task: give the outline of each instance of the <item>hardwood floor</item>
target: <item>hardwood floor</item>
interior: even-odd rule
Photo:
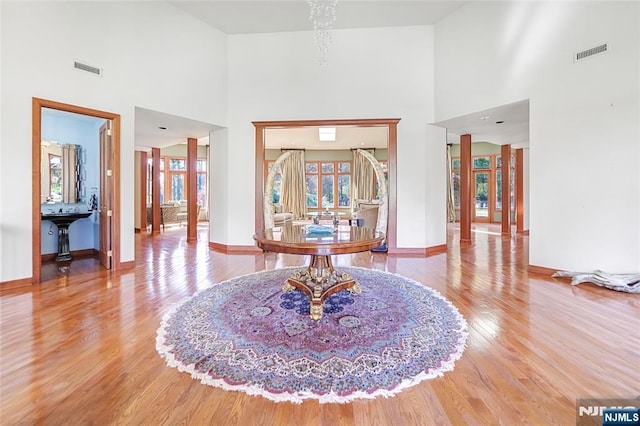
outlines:
[[[226,255],[209,250],[206,230],[199,230],[198,243],[186,243],[185,228],[166,231],[155,236],[136,234],[136,268],[116,273],[100,270],[95,259],[75,259],[67,271],[58,271],[54,264],[43,266],[44,283],[0,292],[1,343],[0,348],[0,424],[19,424],[246,425],[299,425],[576,424],[576,398],[599,397],[637,397],[640,393],[640,298],[636,295],[616,292],[587,284],[571,287],[567,281],[527,273],[527,236],[500,236],[498,226],[477,224],[470,247],[459,248],[457,230],[450,229],[448,253],[426,258],[364,254],[338,256],[334,264],[366,266],[407,276],[439,291],[459,309],[469,324],[468,347],[452,371],[442,377],[421,383],[390,399],[360,400],[351,404],[281,403],[206,386],[166,365],[155,349],[156,330],[164,313],[173,303],[226,279],[259,270],[306,263],[306,257],[274,254]]]

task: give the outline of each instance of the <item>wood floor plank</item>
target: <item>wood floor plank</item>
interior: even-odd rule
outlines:
[[[156,332],[163,316],[176,302],[230,278],[262,270],[306,265],[308,257],[270,253],[224,254],[209,250],[207,229],[199,230],[197,242],[187,244],[185,229],[168,229],[157,235],[136,234],[136,267],[119,272],[103,271],[94,258],[77,258],[64,270],[51,261],[42,265],[42,284],[0,290],[0,424],[251,425],[394,425],[575,424],[575,399],[594,397],[634,397],[640,393],[640,297],[585,284],[570,286],[568,281],[528,273],[528,235],[500,236],[499,226],[475,224],[473,244],[460,247],[456,226],[450,227],[447,253],[426,257],[372,253],[338,256],[335,267],[351,265],[397,273],[437,290],[455,306],[469,323],[467,348],[452,372],[409,388],[394,397],[355,401],[348,404],[320,404],[314,401],[276,403],[261,397],[209,387],[167,365],[155,349]]]

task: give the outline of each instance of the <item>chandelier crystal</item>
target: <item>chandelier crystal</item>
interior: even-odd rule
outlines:
[[[312,22],[315,33],[315,39],[318,51],[320,65],[325,67],[328,63],[328,52],[331,41],[331,36],[330,31],[336,19],[337,0],[307,0],[310,7],[310,15],[309,20]]]

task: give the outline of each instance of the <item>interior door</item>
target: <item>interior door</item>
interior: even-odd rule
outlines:
[[[474,222],[490,222],[491,208],[491,203],[490,190],[491,186],[490,171],[473,171],[474,181],[474,197],[473,201],[474,211]]]
[[[107,120],[100,128],[100,171],[99,224],[100,244],[99,253],[100,263],[107,269],[111,269],[112,265],[112,207],[113,203],[112,172],[113,157],[111,128],[112,124],[111,120]]]

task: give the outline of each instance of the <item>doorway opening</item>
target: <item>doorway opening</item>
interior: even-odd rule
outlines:
[[[100,183],[95,195],[99,218],[100,247],[98,251],[101,265],[107,269],[119,269],[120,265],[120,115],[112,113],[33,97],[32,102],[32,227],[32,283],[40,283],[42,276],[42,214],[43,208],[42,177],[42,125],[43,109],[48,109],[104,119],[104,125],[100,132],[100,144],[96,149],[99,153],[99,179]],[[92,195],[91,189],[82,189],[77,185],[76,192],[89,201]],[[68,213],[56,211],[55,213]]]
[[[252,122],[256,129],[255,138],[255,153],[256,157],[255,168],[255,226],[256,230],[264,229],[264,192],[266,163],[265,158],[265,134],[267,129],[278,129],[312,127],[338,127],[342,126],[379,127],[386,127],[388,136],[387,155],[388,208],[388,216],[386,240],[389,251],[392,252],[396,247],[397,212],[396,207],[397,135],[397,125],[400,120],[398,117],[388,119],[352,119],[318,120],[274,121],[261,121]]]
[[[472,155],[471,159],[472,171],[471,205],[472,211],[471,219],[473,223],[500,223],[504,214],[508,214],[513,223],[516,218],[516,199],[521,199],[522,195],[516,198],[516,158],[517,150],[513,150],[509,163],[509,172],[504,174],[509,180],[510,195],[508,200],[502,200],[502,192],[503,174],[501,146],[485,142],[472,143]],[[451,149],[451,159],[453,203],[456,223],[460,220],[461,197],[460,178],[461,163],[459,146],[453,145]]]

